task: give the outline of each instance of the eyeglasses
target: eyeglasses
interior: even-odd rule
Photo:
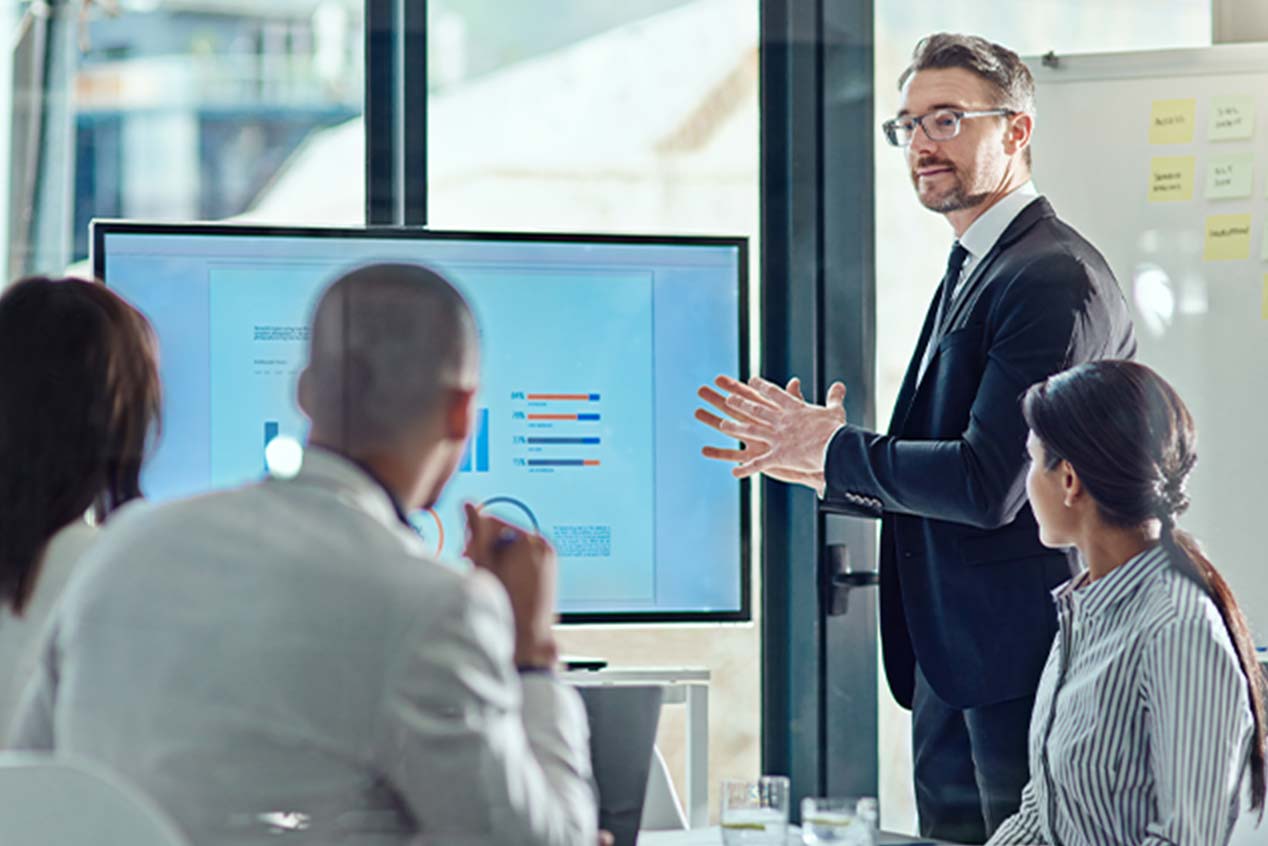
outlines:
[[[936,141],[947,141],[956,138],[960,132],[962,121],[966,119],[995,116],[1011,116],[1019,113],[1003,108],[988,110],[968,111],[945,108],[935,110],[919,116],[905,116],[888,120],[881,125],[889,145],[900,147],[906,147],[911,143],[918,125],[929,139]]]

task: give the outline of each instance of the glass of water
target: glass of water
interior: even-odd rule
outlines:
[[[805,797],[801,803],[802,844],[838,844],[842,846],[873,846],[877,843],[878,815],[877,799],[871,797],[855,798],[823,798]]]
[[[724,845],[729,846],[786,846],[789,814],[790,779],[782,776],[764,776],[757,780],[724,780],[722,784],[720,820]]]

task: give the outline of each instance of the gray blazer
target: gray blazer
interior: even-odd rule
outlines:
[[[417,537],[400,523],[387,493],[358,467],[330,453],[309,449],[300,475],[162,506],[130,506],[115,516],[80,565],[50,625],[39,671],[23,695],[10,742],[18,748],[58,750],[111,767],[154,797],[197,844],[274,844],[284,842],[380,844],[425,843],[590,844],[596,841],[597,810],[590,782],[587,723],[577,694],[546,675],[518,676],[513,665],[513,628],[509,601],[497,581],[483,572],[464,574],[431,560]]]

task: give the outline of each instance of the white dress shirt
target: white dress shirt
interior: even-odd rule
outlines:
[[[968,253],[961,268],[959,279],[953,291],[951,301],[954,302],[961,292],[965,283],[982,260],[990,251],[1014,219],[1039,196],[1033,182],[1029,180],[1001,199],[979,216],[959,238],[959,242]]]
[[[40,674],[24,695],[12,737],[17,748],[54,749],[106,765],[150,794],[198,846],[256,846],[292,842],[309,844],[593,844],[598,813],[590,782],[587,722],[578,695],[546,673],[516,674],[511,609],[502,586],[486,572],[461,573],[432,561],[419,538],[400,522],[389,494],[359,467],[330,453],[309,448],[300,475],[161,506],[128,506],[113,517],[81,564],[54,616]]]
[[[1226,843],[1239,807],[1239,789],[1248,764],[1253,727],[1246,680],[1218,609],[1203,589],[1173,567],[1162,546],[1146,551],[1092,583],[1086,572],[1054,591],[1061,624],[1038,688],[1030,731],[1030,781],[1024,789],[1019,812],[1004,822],[988,844],[1059,844],[1063,846],[1213,846]]]

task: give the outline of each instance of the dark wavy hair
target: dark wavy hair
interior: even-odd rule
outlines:
[[[997,94],[996,105],[1018,113],[1035,114],[1035,84],[1029,69],[1016,52],[977,36],[941,32],[929,35],[919,41],[914,48],[911,60],[898,79],[898,89],[902,89],[911,76],[920,71],[957,68],[969,71],[986,81]],[[1024,162],[1029,167],[1033,163],[1029,145],[1024,152]]]
[[[15,282],[0,297],[0,600],[20,616],[34,591],[42,555],[53,534],[91,510],[101,523],[119,506],[140,496],[139,474],[150,438],[158,432],[161,399],[154,334],[148,322],[138,311],[98,282],[34,277]]]
[[[1051,470],[1065,460],[1072,466],[1108,524],[1125,528],[1138,527],[1156,519],[1161,525],[1161,542],[1169,551],[1172,565],[1198,584],[1213,601],[1223,620],[1245,677],[1254,726],[1251,754],[1251,808],[1263,814],[1265,796],[1265,683],[1248,625],[1229,586],[1191,535],[1178,529],[1175,521],[1190,505],[1184,486],[1196,462],[1196,430],[1190,413],[1174,389],[1152,369],[1130,361],[1104,360],[1076,366],[1031,387],[1023,399],[1023,411],[1027,424],[1043,446],[1046,466]]]

